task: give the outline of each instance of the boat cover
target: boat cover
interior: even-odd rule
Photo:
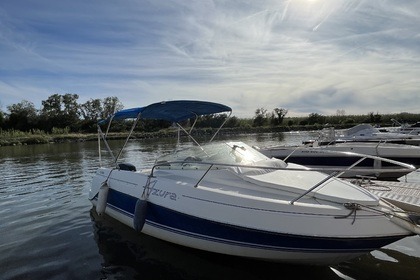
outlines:
[[[184,100],[177,100],[175,101],[165,101],[156,103],[143,107],[133,108],[121,110],[104,120],[99,121],[99,124],[103,124],[108,122],[111,120],[117,120],[137,118],[140,113],[142,119],[152,119],[165,120],[173,122],[177,122],[198,116],[233,111],[230,107],[222,104],[204,101]]]

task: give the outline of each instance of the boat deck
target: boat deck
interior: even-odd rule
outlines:
[[[389,201],[399,207],[407,211],[418,212],[420,213],[420,183],[414,183],[391,181],[367,180],[363,181],[359,181],[359,184],[366,189],[377,195],[382,198]]]

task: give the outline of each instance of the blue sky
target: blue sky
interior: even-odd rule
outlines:
[[[141,106],[164,100],[189,99],[220,102],[233,107],[233,115],[240,117],[252,117],[258,107],[271,111],[275,108],[288,109],[288,116],[306,116],[311,113],[333,115],[342,109],[347,114],[367,114],[371,112],[382,114],[406,112],[420,113],[420,1],[412,0],[319,0],[259,1],[159,0],[76,0],[68,1],[46,0],[5,0],[0,2],[0,109],[7,112],[7,106],[26,100],[33,102],[36,108],[41,108],[41,101],[54,94],[78,93],[80,104],[92,99],[117,96],[126,108]]]

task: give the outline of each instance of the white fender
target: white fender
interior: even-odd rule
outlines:
[[[98,215],[102,215],[105,211],[105,210],[107,203],[107,199],[108,195],[109,187],[106,181],[101,185],[101,186],[98,193],[98,201],[96,205],[96,213],[97,211]]]
[[[139,198],[136,203],[134,215],[133,220],[133,225],[134,229],[138,232],[141,232],[143,227],[145,223],[147,211],[147,204],[148,204],[147,200],[143,199],[144,198]]]

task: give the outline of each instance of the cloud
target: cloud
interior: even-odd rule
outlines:
[[[48,0],[32,1],[17,0],[0,3],[0,103],[4,106],[26,99],[40,106],[40,102],[55,93],[75,93],[80,96],[79,101],[84,102],[92,98],[118,97],[127,108],[168,99],[199,99],[225,103],[233,108],[235,116],[252,117],[257,108],[286,108],[290,115],[306,115],[310,113],[335,114],[337,109],[343,109],[348,114],[365,114],[373,111],[381,113],[417,112],[420,65],[420,16],[416,13],[420,8],[418,1],[341,0],[235,1],[122,1],[76,1],[66,2]]]

